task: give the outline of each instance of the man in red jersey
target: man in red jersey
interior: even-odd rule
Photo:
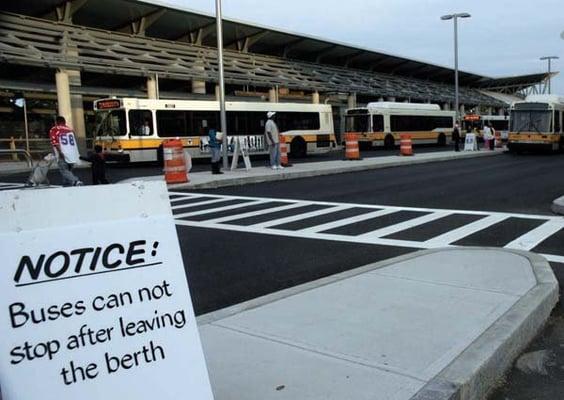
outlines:
[[[72,172],[72,169],[75,163],[79,162],[79,154],[76,140],[73,130],[66,125],[65,117],[59,116],[56,119],[56,124],[50,130],[49,135],[54,154],[57,158],[58,167],[63,180],[63,186],[79,186],[83,184]]]

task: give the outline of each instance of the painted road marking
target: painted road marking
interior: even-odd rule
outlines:
[[[221,207],[221,202],[217,202],[218,207],[192,213],[175,215],[177,225],[281,236],[319,240],[324,240],[423,249],[429,249],[443,247],[461,247],[452,244],[458,241],[510,218],[530,219],[540,221],[541,225],[527,232],[503,247],[510,249],[531,250],[564,228],[564,217],[556,216],[477,211],[438,209],[345,203],[287,199],[186,193],[172,192],[174,200],[203,197],[210,199],[236,200],[247,201],[233,206]],[[454,214],[473,215],[484,217],[424,241],[385,238],[395,233],[429,223],[438,222],[443,218]],[[338,228],[395,213],[400,211],[425,212],[427,214],[358,235],[347,235],[324,233]],[[366,208],[366,213],[297,230],[290,230],[275,228],[288,223],[306,219],[311,217],[329,214],[353,208]],[[277,218],[250,225],[229,224],[228,222],[256,216],[272,214],[281,211],[295,209],[311,205],[324,206],[321,210],[301,212],[297,209],[298,214],[281,218]],[[213,219],[198,221],[190,221],[182,219],[192,215],[209,214],[232,209],[234,214]],[[287,203],[262,210],[237,214],[237,209],[246,206],[268,202]],[[542,254],[550,261],[564,263],[564,256],[549,254]]]
[[[221,206],[203,210],[185,213],[177,214],[173,216],[177,219],[195,216],[200,215],[209,214],[223,211],[246,207],[254,205],[266,203],[271,202],[259,199],[255,199],[254,201],[245,201],[247,202],[226,206]],[[235,200],[233,199],[227,199],[226,201]],[[204,203],[200,205],[205,205]]]

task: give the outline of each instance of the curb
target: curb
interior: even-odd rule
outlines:
[[[558,214],[564,215],[564,196],[554,200],[551,207],[553,213]]]
[[[498,385],[515,360],[532,340],[536,337],[544,326],[558,300],[558,284],[549,264],[544,258],[536,254],[517,250],[502,249],[506,251],[526,257],[530,262],[538,284],[512,306],[510,310],[491,326],[447,367],[416,394],[410,400],[478,400],[487,398],[488,394]]]
[[[558,283],[548,262],[542,257],[533,253],[523,251],[495,248],[476,247],[463,249],[467,251],[482,251],[487,250],[508,252],[519,255],[528,259],[538,284],[515,303],[509,310],[484,332],[452,362],[409,400],[483,400],[500,382],[515,360],[543,328],[558,300]],[[407,260],[433,253],[458,250],[455,248],[445,248],[418,251],[364,266],[273,293],[197,317],[198,326],[202,326],[269,303],[307,291]]]
[[[503,152],[496,151],[494,152],[469,152],[454,156],[450,153],[432,158],[425,158],[421,159],[413,158],[408,159],[404,158],[386,162],[379,163],[354,165],[355,161],[351,161],[352,165],[342,166],[342,165],[319,170],[301,171],[296,172],[284,170],[284,172],[276,174],[247,177],[238,177],[194,184],[190,183],[174,184],[168,185],[169,189],[214,189],[222,187],[235,186],[241,186],[247,184],[260,183],[314,177],[364,171],[396,167],[422,164],[471,158],[494,156],[503,154]],[[133,178],[121,182],[133,181],[138,179]],[[370,159],[364,159],[365,161]]]

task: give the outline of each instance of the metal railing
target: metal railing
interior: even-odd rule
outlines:
[[[33,160],[30,153],[26,150],[22,149],[0,149],[0,156],[5,155],[12,155],[12,157],[16,157],[14,161],[19,161],[19,155],[23,155],[27,163],[29,168],[32,169],[33,167]]]

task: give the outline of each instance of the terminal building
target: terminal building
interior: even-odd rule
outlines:
[[[1,2],[0,14],[0,148],[23,148],[27,130],[31,150],[40,151],[48,146],[47,133],[57,114],[63,115],[84,143],[93,136],[96,122],[92,109],[94,100],[113,96],[153,98],[215,100],[218,96],[218,74],[216,24],[215,16],[145,1],[123,0],[20,0]],[[277,102],[307,102],[332,104],[335,130],[338,135],[344,129],[344,110],[375,101],[389,101],[439,104],[442,109],[452,110],[454,102],[454,71],[448,68],[332,41],[231,19],[223,19],[226,100]],[[502,114],[511,102],[526,93],[540,91],[549,78],[549,74],[535,74],[505,78],[493,78],[460,71],[460,113]]]

